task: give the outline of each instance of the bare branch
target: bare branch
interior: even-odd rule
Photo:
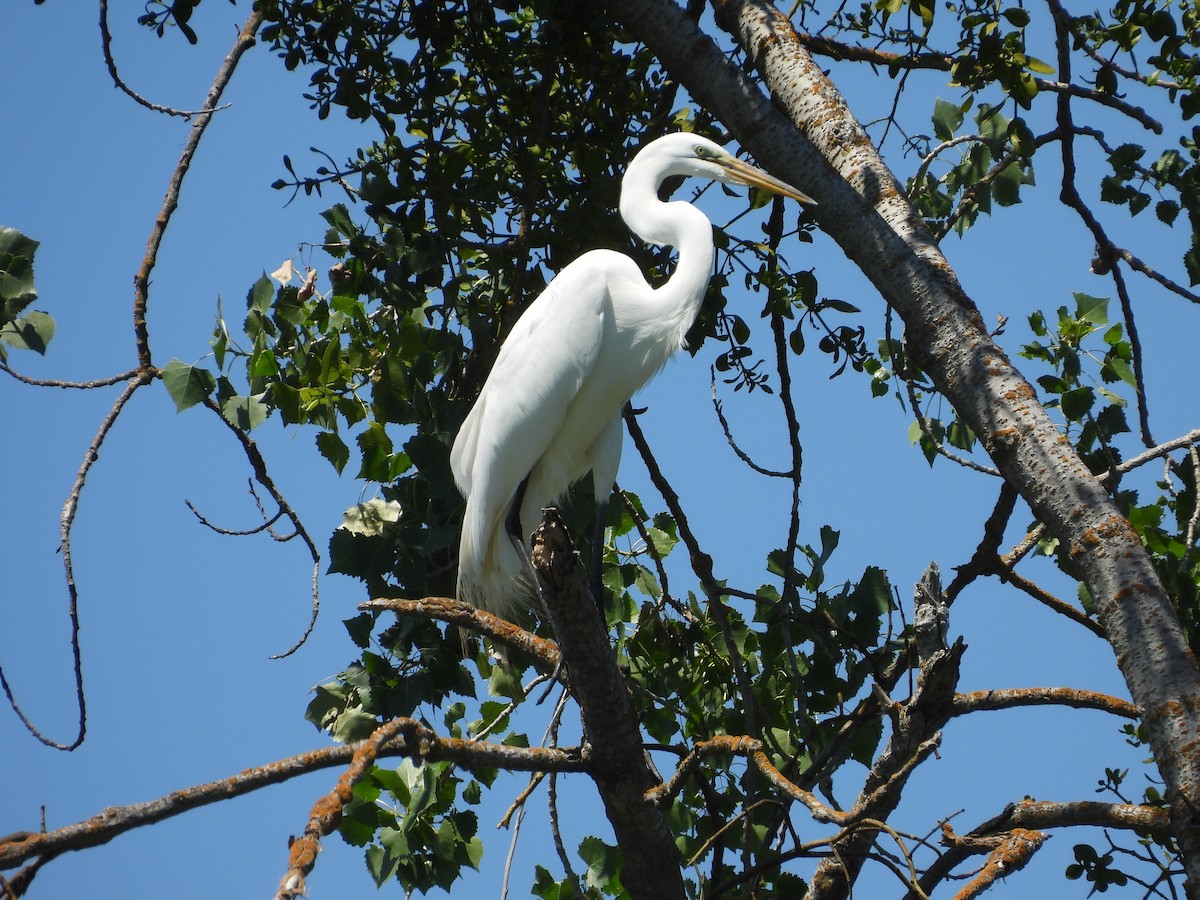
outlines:
[[[1046,607],[1088,629],[1101,638],[1107,638],[1107,632],[1103,624],[1087,614],[1081,609],[1056,597],[1032,581],[1018,574],[1001,560],[996,573],[1003,582],[1011,584]]]
[[[35,857],[102,845],[130,830],[162,821],[196,808],[236,797],[312,772],[349,763],[353,758],[357,745],[338,745],[308,752],[240,772],[227,778],[174,792],[156,800],[109,809],[85,821],[54,831],[23,835],[0,843],[0,868],[8,868]],[[465,768],[504,768],[516,771],[584,772],[587,768],[577,748],[519,748],[506,745],[440,737],[414,719],[400,719],[397,733],[379,748],[379,757],[405,756],[435,761],[445,759]]]
[[[314,628],[319,611],[319,578],[320,554],[299,517],[276,486],[267,469],[266,463],[256,444],[246,432],[236,426],[225,417],[217,403],[210,396],[201,401],[237,438],[252,469],[254,478],[267,492],[278,507],[279,513],[287,517],[309,551],[313,564],[310,619],[304,632],[290,648],[280,653],[271,655],[271,659],[285,658],[298,650],[307,640]],[[275,522],[280,516],[276,515],[269,522]]]
[[[1023,868],[1048,837],[1039,831],[1017,828],[995,839],[965,839],[972,848],[984,847],[990,850],[987,861],[981,870],[955,896],[954,900],[972,900],[990,888],[997,880]],[[947,822],[943,827],[945,833],[944,840],[952,847],[957,839]]]
[[[560,657],[559,649],[552,643],[487,612],[455,599],[438,597],[427,597],[416,600],[393,598],[379,598],[360,603],[357,608],[364,611],[392,611],[399,615],[445,622],[484,636],[504,646],[530,657],[542,671],[551,672],[557,668]]]
[[[255,9],[248,17],[231,50],[224,60],[192,127],[178,162],[172,174],[167,192],[151,233],[142,263],[134,279],[134,297],[133,320],[139,368],[148,372],[153,371],[146,317],[148,304],[150,279],[165,232],[177,207],[181,186],[202,137],[218,106],[219,100],[242,56],[255,42],[255,36],[263,20],[262,11]]]
[[[763,741],[748,736],[718,735],[707,740],[698,742],[677,767],[675,772],[669,779],[646,792],[645,800],[658,806],[666,806],[678,795],[687,781],[698,768],[702,760],[715,755],[734,754],[743,756],[775,787],[783,794],[802,803],[810,810],[817,821],[845,825],[851,821],[850,814],[836,810],[824,803],[814,794],[801,788],[792,782],[777,769],[763,751]]]
[[[60,517],[60,547],[68,595],[68,614],[71,626],[70,638],[78,713],[78,728],[76,737],[70,743],[60,743],[45,736],[26,715],[16,699],[2,668],[0,668],[0,687],[25,728],[38,740],[48,746],[62,750],[73,750],[81,745],[86,735],[86,703],[84,690],[81,651],[79,639],[78,591],[74,576],[71,536],[81,495],[92,466],[98,459],[101,446],[128,402],[136,391],[149,381],[146,377],[139,376],[130,380],[115,401],[97,430],[85,453]]]
[[[1091,801],[1061,802],[1024,800],[1008,806],[997,816],[983,823],[964,836],[955,834],[947,823],[942,823],[943,841],[949,848],[930,866],[920,880],[920,887],[929,892],[967,858],[983,853],[990,854],[1003,847],[1007,836],[1027,830],[1037,832],[1045,829],[1085,826],[1138,831],[1166,841],[1171,838],[1171,831],[1168,810],[1158,807]],[[910,892],[903,900],[916,900],[916,895]]]
[[[955,695],[952,700],[952,717],[980,711],[1008,709],[1031,706],[1052,705],[1099,710],[1130,719],[1139,719],[1142,711],[1134,704],[1120,698],[1093,691],[1061,687],[1036,688],[1023,688],[983,690]]]
[[[813,53],[839,59],[866,62],[896,70],[920,69],[950,71],[955,61],[953,56],[941,53],[900,54],[883,50],[847,44],[830,39],[797,32],[799,41]],[[1143,109],[1115,95],[1079,85],[1035,77],[1034,81],[1039,90],[1079,97],[1113,109],[1135,120],[1145,128],[1157,134],[1162,134],[1163,126]]]
[[[4,363],[0,362],[0,370],[22,383],[38,387],[51,387],[65,389],[92,389],[104,387],[128,381],[139,374],[140,369],[132,369],[115,375],[100,379],[78,382],[54,379],[39,379],[26,376],[14,370]]]
[[[107,68],[115,86],[140,105],[153,111],[189,119],[204,112],[204,110],[189,111],[181,110],[155,103],[143,97],[131,89],[120,76],[112,52],[111,44],[112,40],[108,24],[108,0],[99,0],[100,16],[99,23],[103,54]]]
[[[791,478],[794,473],[785,471],[768,469],[755,462],[737,443],[732,434],[730,427],[723,410],[723,403],[718,397],[714,366],[710,366],[710,381],[712,404],[728,444],[738,458],[751,469],[757,473],[768,477],[779,478]]]

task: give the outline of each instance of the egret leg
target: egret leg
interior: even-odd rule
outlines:
[[[515,493],[513,501],[505,521],[505,529],[513,543],[518,546],[518,553],[528,560],[528,552],[524,551],[525,543],[527,536],[523,534],[520,518],[520,512],[528,485],[530,477],[527,475],[519,485]]]

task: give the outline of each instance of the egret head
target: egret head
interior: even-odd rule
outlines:
[[[806,204],[815,205],[816,201],[797,189],[762,170],[739,159],[716,143],[699,135],[679,132],[657,139],[637,154],[630,166],[630,172],[637,166],[645,165],[658,172],[661,178],[673,176],[688,176],[754,187],[794,199]]]

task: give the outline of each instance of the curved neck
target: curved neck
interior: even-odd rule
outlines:
[[[638,165],[636,159],[627,171],[623,181],[620,204],[621,216],[631,230],[648,243],[673,246],[677,250],[678,258],[675,270],[667,282],[655,290],[657,309],[664,318],[678,318],[681,339],[693,322],[703,300],[711,276],[714,254],[712,227],[708,217],[689,203],[679,201],[666,203],[658,199],[658,189],[666,175]]]

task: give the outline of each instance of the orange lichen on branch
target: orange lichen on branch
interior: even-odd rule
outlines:
[[[385,598],[373,599],[359,604],[358,609],[365,611],[388,610],[402,616],[445,622],[486,637],[506,647],[517,651],[531,658],[542,671],[553,672],[558,665],[559,651],[555,644],[485,611],[451,598],[439,597],[427,597],[422,599]]]
[[[311,809],[309,821],[300,837],[292,842],[289,854],[289,867],[282,879],[275,900],[293,900],[304,895],[306,891],[305,878],[314,866],[322,838],[332,832],[340,821],[343,809],[351,799],[354,785],[360,781],[374,764],[381,746],[403,729],[417,723],[406,719],[397,719],[383,724],[355,749],[351,762],[331,792],[316,801]]]
[[[1004,877],[1023,868],[1046,839],[1047,835],[1038,831],[1021,828],[1015,828],[1001,835],[985,838],[960,838],[951,831],[948,825],[943,824],[943,842],[954,846],[957,842],[972,841],[974,850],[986,846],[991,848],[987,861],[978,874],[956,894],[954,900],[972,900],[991,887],[998,878]]]

